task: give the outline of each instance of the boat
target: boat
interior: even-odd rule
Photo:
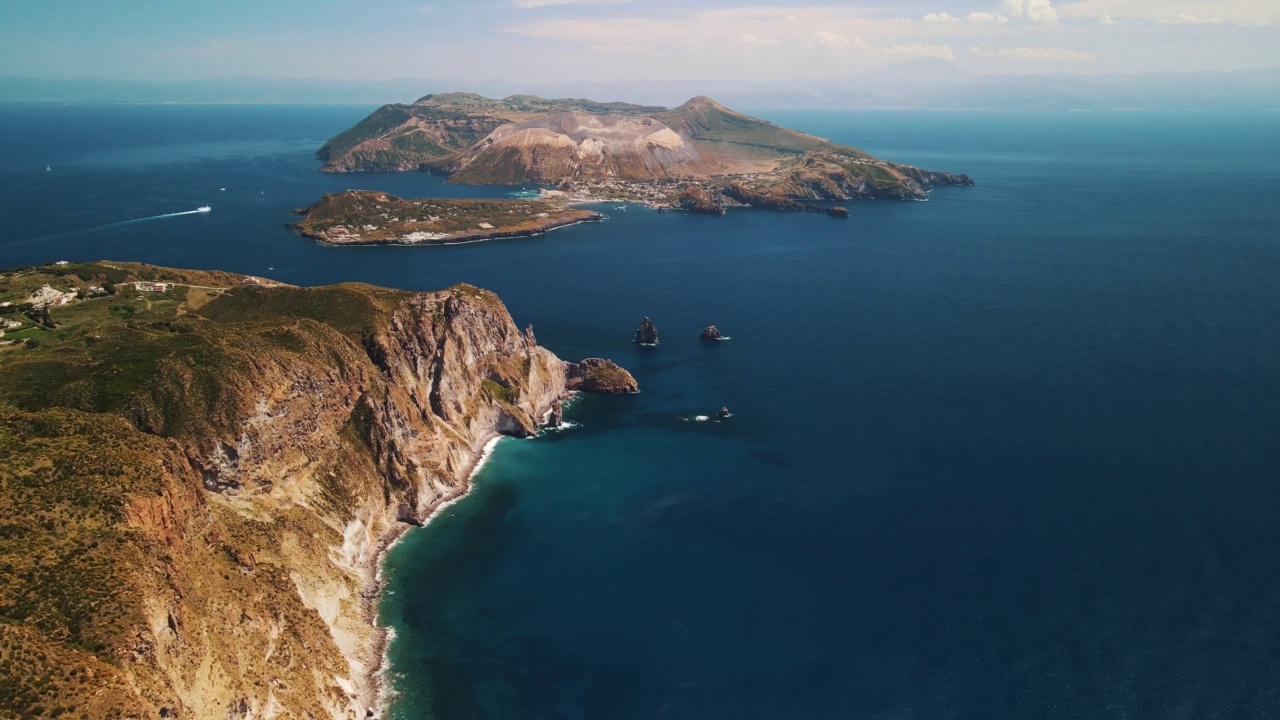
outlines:
[[[46,168],[46,172],[51,172],[52,170],[51,166],[47,165]]]
[[[211,206],[201,206],[196,209],[196,212],[202,213],[206,213],[211,211]]]

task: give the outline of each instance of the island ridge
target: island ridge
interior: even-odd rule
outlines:
[[[778,209],[802,209],[790,201],[866,198],[921,199],[933,186],[974,184],[967,175],[931,171],[875,158],[868,153],[736,112],[702,95],[674,109],[576,99],[545,99],[524,94],[496,100],[470,93],[430,94],[411,104],[387,104],[325,144],[317,153],[327,172],[422,171],[446,175],[450,182],[483,185],[539,185],[579,193],[584,197],[633,201],[675,207],[681,194],[691,188],[708,194],[708,202],[772,206]]]

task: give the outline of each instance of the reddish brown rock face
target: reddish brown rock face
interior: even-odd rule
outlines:
[[[973,184],[967,176],[935,172],[876,159],[863,151],[745,115],[700,95],[673,109],[577,99],[546,99],[523,95],[495,100],[466,92],[427,96],[412,105],[387,105],[325,144],[318,153],[328,172],[424,170],[449,176],[451,182],[466,184],[541,184],[580,189],[599,185],[617,192],[619,183],[692,183],[687,194],[670,193],[662,203],[695,212],[723,214],[722,185],[746,180],[752,187],[723,193],[740,203],[783,210],[820,210],[796,200],[866,197],[920,198],[931,185]]]
[[[682,191],[677,202],[679,207],[690,212],[723,216],[726,212],[720,192],[707,188],[689,186]]]
[[[599,358],[588,358],[579,363],[569,365],[567,371],[567,385],[570,390],[609,394],[633,394],[639,392],[638,384],[631,374],[611,361]]]
[[[700,339],[707,340],[722,340],[724,337],[717,328],[716,326],[712,325],[703,329],[699,335]]]
[[[496,295],[465,284],[437,292],[413,293],[353,284],[300,289],[223,273],[203,273],[121,263],[108,266],[129,282],[155,276],[189,291],[184,300],[153,299],[148,322],[126,328],[104,299],[82,302],[67,329],[82,321],[104,330],[96,344],[52,338],[39,347],[0,354],[0,394],[6,401],[0,444],[8,453],[0,471],[0,505],[32,540],[0,546],[0,607],[19,600],[34,609],[26,618],[0,623],[0,645],[25,664],[8,678],[33,678],[90,717],[358,717],[376,701],[383,637],[374,625],[377,558],[386,541],[466,490],[476,457],[495,433],[530,436],[570,389],[627,394],[638,390],[631,374],[604,359],[565,364],[517,327]],[[66,372],[56,385],[73,387],[105,362],[137,379],[126,397],[105,400],[79,392],[31,394],[24,378],[55,355]],[[28,492],[30,473],[46,473],[67,487],[58,493]],[[155,362],[138,373],[139,358]],[[38,521],[56,516],[56,528]]]

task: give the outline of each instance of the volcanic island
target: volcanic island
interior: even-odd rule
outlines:
[[[562,226],[604,219],[601,213],[578,206],[606,202],[638,203],[657,209],[723,215],[729,207],[751,207],[787,211],[813,211],[846,218],[848,210],[837,203],[876,198],[923,200],[934,187],[974,185],[969,175],[932,171],[876,158],[864,151],[743,114],[701,95],[675,108],[575,99],[545,99],[527,94],[494,99],[471,93],[430,94],[411,104],[388,104],[329,141],[317,153],[325,173],[424,172],[443,176],[452,184],[537,187],[535,197],[470,200],[443,198],[404,199],[378,191],[358,190],[329,194],[297,212],[303,218],[292,226],[304,235],[328,244],[439,244],[536,235]]]

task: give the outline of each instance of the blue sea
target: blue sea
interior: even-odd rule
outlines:
[[[1280,135],[1275,114],[756,111],[769,119],[921,167],[971,174],[975,188],[938,188],[926,202],[854,201],[848,219],[736,209],[721,219],[606,205],[607,223],[570,227],[538,238],[446,247],[323,248],[288,231],[291,212],[327,192],[358,186],[403,195],[501,195],[521,188],[458,188],[421,174],[320,175],[313,151],[371,107],[41,106],[0,105],[0,265],[105,258],[251,273],[307,285],[353,280],[418,290],[464,281],[495,290],[541,343],[567,359],[604,355],[633,370],[644,391],[635,397],[581,396],[566,411],[574,427],[532,440],[501,440],[468,497],[398,545],[387,560],[382,620],[397,630],[389,655],[395,718],[543,718],[561,720],[800,718],[1280,718]],[[656,349],[628,342],[644,314],[662,331]],[[733,338],[716,344],[696,339],[709,323]],[[210,214],[147,219],[208,204]],[[727,405],[729,421],[694,422]]]

